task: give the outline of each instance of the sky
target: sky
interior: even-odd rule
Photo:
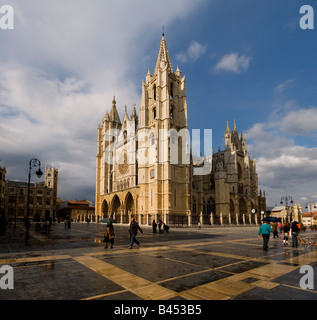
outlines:
[[[317,5],[314,1],[286,0],[195,0],[163,0],[159,1],[131,0],[46,0],[7,0],[0,3],[11,5],[14,10],[14,30],[0,30],[0,165],[7,168],[7,179],[27,181],[29,159],[38,158],[43,166],[55,166],[59,171],[58,195],[64,200],[94,199],[97,143],[97,130],[115,95],[119,112],[122,118],[126,104],[131,115],[134,103],[139,110],[142,84],[149,69],[153,73],[164,26],[165,37],[174,70],[178,65],[186,79],[189,129],[212,129],[214,150],[224,149],[224,134],[228,120],[231,131],[236,120],[238,132],[244,134],[250,156],[257,161],[259,188],[266,193],[268,207],[278,204],[283,196],[290,196],[304,207],[309,202],[317,202],[317,92],[316,88],[317,54],[317,29],[301,29],[299,23],[303,15],[299,12],[302,5],[312,5],[317,19]],[[37,181],[34,173],[31,181]]]

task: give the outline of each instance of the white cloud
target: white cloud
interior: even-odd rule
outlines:
[[[317,132],[317,125],[316,127],[317,119],[317,107],[311,107],[306,109],[300,109],[294,110],[288,113],[282,120],[280,124],[280,129],[284,132],[289,133],[295,135],[305,135]]]
[[[293,79],[289,79],[285,81],[280,84],[274,88],[275,92],[280,94],[284,92],[290,85],[291,84],[296,80]]]
[[[257,161],[257,166],[259,177],[259,187],[266,190],[266,195],[268,200],[267,205],[273,205],[278,202],[279,198],[286,194],[293,196],[293,199],[297,201],[313,198],[316,187],[315,182],[317,178],[317,147],[308,147],[297,144],[294,139],[297,134],[304,134],[305,122],[295,127],[298,121],[300,122],[306,120],[311,114],[308,110],[302,109],[298,109],[290,112],[280,113],[278,117],[273,121],[254,124],[251,128],[244,133],[248,143],[248,151],[254,156]],[[312,130],[306,130],[307,137],[311,134]],[[293,139],[290,135],[285,136],[284,129],[288,134],[292,132]]]
[[[248,69],[250,64],[251,58],[244,55],[240,55],[237,53],[232,53],[226,55],[222,57],[218,63],[214,68],[215,71],[225,71],[229,72],[240,73],[244,72]]]
[[[181,52],[176,55],[176,59],[181,62],[184,63],[190,61],[195,61],[199,59],[202,55],[206,53],[207,49],[207,45],[203,45],[196,41],[192,41],[186,51],[187,52]]]

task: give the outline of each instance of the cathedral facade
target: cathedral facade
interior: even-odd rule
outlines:
[[[129,223],[133,216],[142,224],[148,224],[159,219],[170,225],[192,225],[199,222],[203,224],[227,224],[256,223],[261,211],[266,211],[265,196],[258,193],[258,184],[255,161],[249,157],[243,135],[239,136],[235,123],[232,131],[227,127],[225,133],[225,150],[215,153],[210,150],[211,156],[198,159],[190,152],[187,114],[186,91],[186,80],[178,68],[174,72],[165,39],[163,34],[153,75],[149,70],[142,84],[142,91],[139,115],[134,107],[130,117],[126,107],[122,121],[119,116],[114,96],[110,112],[107,111],[98,129],[96,167],[96,191],[95,212],[97,220],[111,216],[121,223]]]

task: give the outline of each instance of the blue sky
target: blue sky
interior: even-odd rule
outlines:
[[[178,64],[187,82],[187,97],[189,125],[191,129],[212,129],[214,150],[224,146],[223,135],[228,121],[231,129],[236,118],[238,131],[244,133],[250,155],[257,160],[260,188],[266,191],[268,207],[280,202],[281,196],[290,195],[304,207],[307,202],[317,201],[317,145],[317,97],[316,82],[317,30],[303,30],[299,28],[300,6],[311,3],[317,18],[317,3],[297,0],[260,1],[256,0],[205,0],[133,1],[69,0],[66,4],[62,1],[12,0],[11,4],[15,11],[15,30],[0,31],[0,151],[1,165],[6,166],[8,179],[26,180],[28,163],[31,158],[38,157],[44,165],[54,165],[60,169],[59,194],[63,199],[94,199],[95,177],[96,131],[115,93],[119,112],[123,114],[125,103],[131,113],[133,104],[140,105],[141,84],[149,68],[153,73],[161,38],[162,26],[165,25],[165,35],[174,70]]]

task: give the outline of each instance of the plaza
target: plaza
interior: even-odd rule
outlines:
[[[14,268],[14,290],[0,290],[0,300],[166,300],[308,300],[317,299],[316,282],[314,278],[314,290],[300,289],[300,279],[304,276],[300,272],[301,266],[310,265],[315,269],[317,265],[317,252],[301,247],[284,246],[281,238],[270,238],[268,253],[262,250],[262,240],[257,237],[258,226],[188,228],[171,228],[169,232],[153,234],[150,227],[142,226],[143,234],[139,233],[137,237],[141,244],[140,248],[128,249],[129,243],[128,225],[114,225],[116,237],[113,249],[105,249],[102,241],[105,228],[105,224],[72,223],[71,228],[65,228],[64,223],[56,223],[49,234],[44,234],[35,230],[35,225],[31,224],[29,247],[24,246],[25,227],[19,223],[14,232],[14,225],[8,225],[5,236],[0,236],[0,268],[6,264]],[[316,232],[306,231],[305,236],[313,236]]]

